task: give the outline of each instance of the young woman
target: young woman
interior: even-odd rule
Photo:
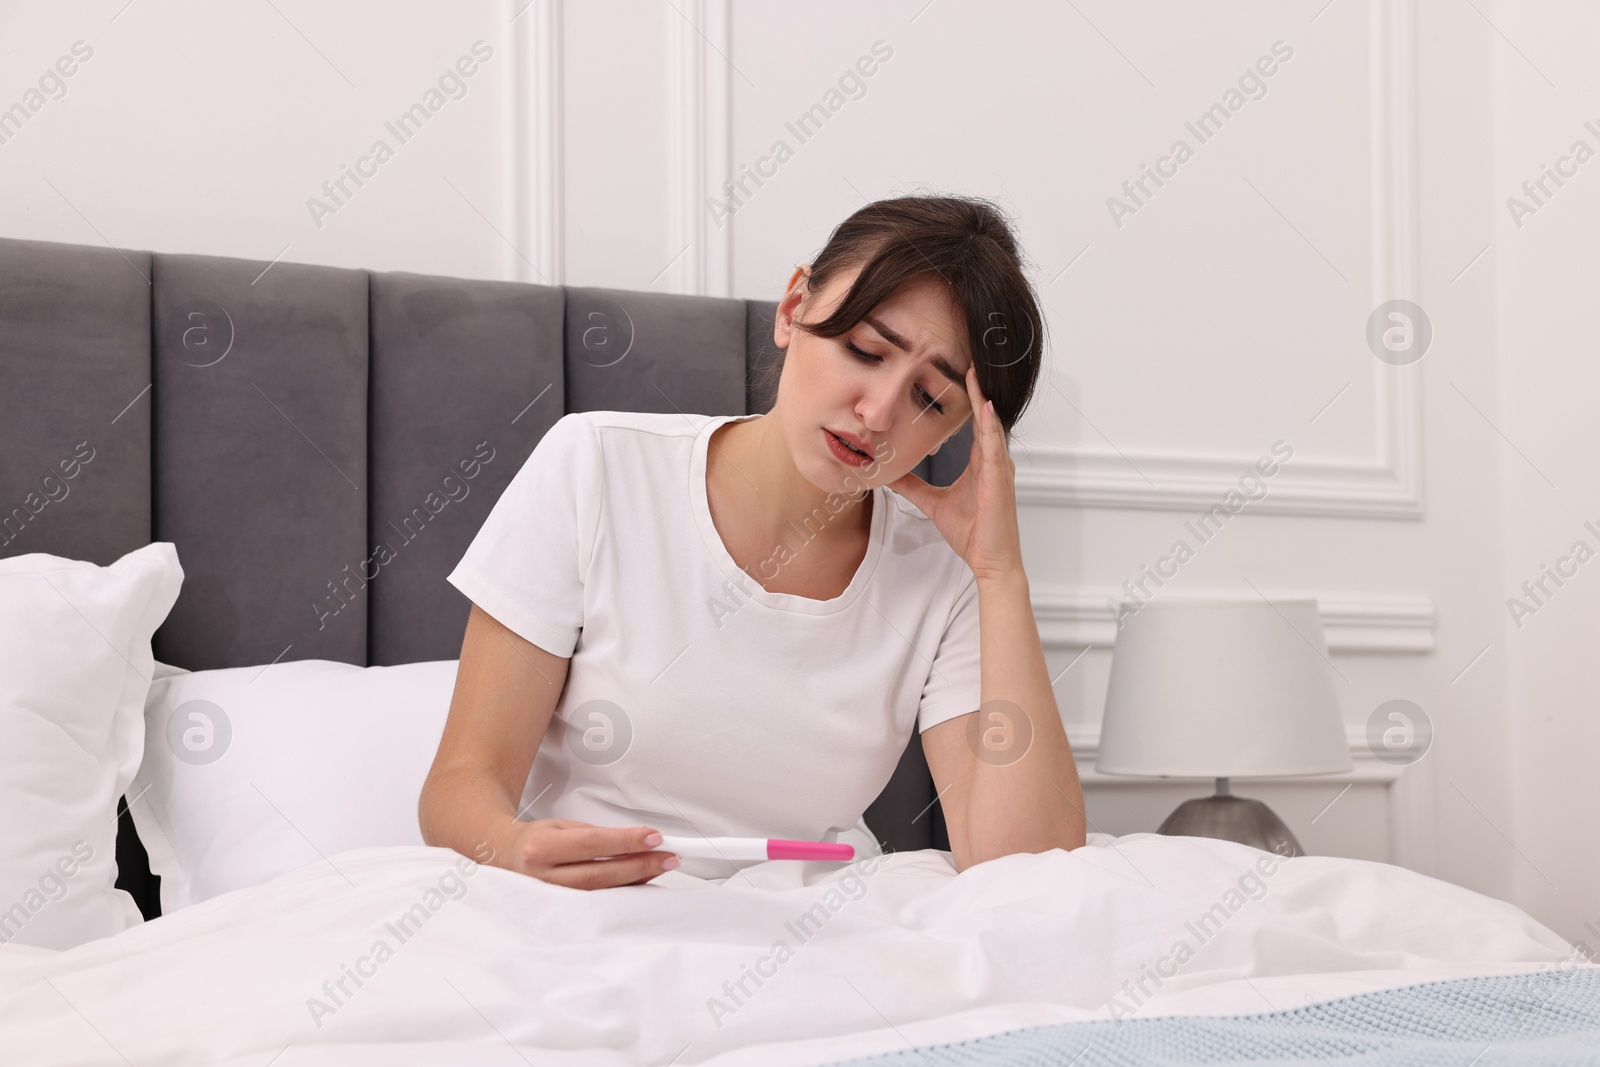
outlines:
[[[592,411],[562,416],[513,479],[449,580],[473,600],[447,723],[418,807],[424,840],[554,883],[582,889],[644,883],[679,865],[657,834],[831,839],[853,825],[887,782],[916,727],[939,795],[957,870],[1006,854],[1081,847],[1085,840],[1081,787],[1050,684],[1023,568],[1007,434],[1030,398],[1041,367],[1043,322],[1006,220],[986,200],[916,196],[869,203],[839,226],[813,263],[796,268],[775,314],[777,395],[768,413],[741,417]],[[910,471],[973,419],[969,464],[952,486],[934,487]],[[726,877],[738,864],[684,858],[684,872]]]

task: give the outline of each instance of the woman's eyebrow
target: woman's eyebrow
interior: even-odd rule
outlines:
[[[862,320],[875,329],[888,342],[901,350],[910,352],[910,345],[905,338],[887,327],[878,318],[868,315]],[[956,370],[943,356],[935,355],[929,361],[942,374],[957,386],[965,387],[965,376]]]

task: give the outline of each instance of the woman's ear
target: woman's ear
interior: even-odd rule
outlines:
[[[774,344],[781,349],[787,349],[792,339],[794,329],[792,322],[795,313],[809,292],[810,264],[801,264],[796,267],[789,280],[785,293],[776,310],[774,326]]]

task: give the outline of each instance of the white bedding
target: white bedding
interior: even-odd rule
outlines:
[[[672,872],[650,885],[583,893],[482,866],[442,849],[403,847],[356,849],[65,952],[0,945],[0,1045],[7,1063],[300,1065],[441,1063],[536,1064],[809,1064],[1052,1022],[1179,1013],[1256,1013],[1373,989],[1444,978],[1550,968],[1572,957],[1572,946],[1514,906],[1391,865],[1318,856],[1281,862],[1266,876],[1252,866],[1269,854],[1219,840],[1092,834],[1082,850],[1006,857],[956,875],[945,852],[887,855],[868,873],[826,864],[761,863],[720,884]],[[326,990],[366,956],[360,986],[346,976],[344,997]],[[418,922],[403,941],[396,920],[420,903]],[[816,905],[811,927],[796,925]],[[744,977],[757,965],[771,977]],[[1193,926],[1212,907],[1210,926]]]

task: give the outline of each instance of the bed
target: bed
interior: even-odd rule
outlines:
[[[1091,833],[1084,849],[1007,857],[956,874],[928,769],[915,742],[863,821],[875,844],[854,864],[762,863],[719,881],[671,872],[649,885],[583,894],[420,845],[360,841],[190,900],[157,886],[135,824],[142,795],[125,796],[116,811],[116,878],[145,921],[65,949],[0,944],[0,1046],[8,1063],[468,1063],[689,1064],[1231,1062],[1272,1052],[1284,1063],[1362,1056],[1361,1062],[1600,1062],[1600,972],[1580,950],[1511,905],[1390,865],[1326,857],[1283,859],[1229,841]],[[768,409],[756,383],[773,358],[770,302],[472,280],[0,239],[0,502],[28,499],[40,476],[85,442],[94,450],[67,496],[1,516],[0,559],[39,552],[104,566],[156,542],[176,546],[183,584],[149,646],[155,661],[198,678],[310,661],[373,673],[454,659],[470,605],[444,580],[511,476],[561,414],[598,409],[736,414]],[[936,485],[958,477],[971,441],[966,430],[917,470]],[[437,490],[483,444],[495,453],[460,496]],[[395,562],[366,575],[380,529],[405,545]]]

